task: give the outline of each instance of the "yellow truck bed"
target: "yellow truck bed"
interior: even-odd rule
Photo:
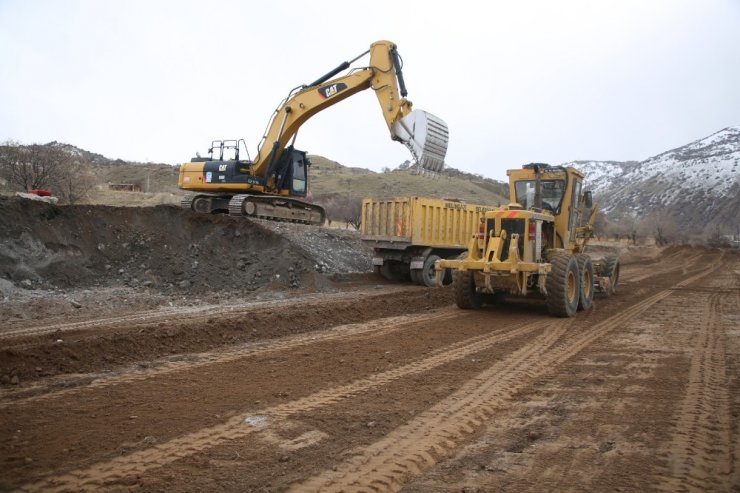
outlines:
[[[362,209],[361,236],[363,240],[379,242],[393,242],[438,247],[465,249],[473,233],[477,232],[483,212],[495,209],[490,206],[477,205],[454,201],[420,197],[405,197],[390,199],[364,199]]]
[[[383,277],[395,280],[410,278],[420,284],[432,285],[433,281],[424,275],[431,262],[440,258],[454,258],[466,250],[472,235],[478,232],[480,221],[486,211],[493,210],[494,206],[471,204],[459,201],[420,197],[403,197],[390,199],[380,199],[366,198],[363,202],[362,211],[361,236],[362,240],[372,244],[375,252],[373,263]],[[434,274],[432,265],[430,276]]]

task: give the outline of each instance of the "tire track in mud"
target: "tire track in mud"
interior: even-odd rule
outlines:
[[[437,351],[427,358],[368,377],[349,384],[329,389],[277,406],[234,417],[219,425],[207,428],[143,450],[102,463],[23,486],[21,491],[86,491],[98,489],[103,485],[134,475],[140,475],[149,470],[161,467],[182,458],[193,455],[231,440],[240,439],[265,428],[269,422],[283,422],[294,415],[340,402],[355,395],[392,382],[396,380],[432,370],[438,367],[485,350],[509,340],[529,335],[553,326],[553,319],[546,318],[531,322],[524,322],[465,340]],[[557,338],[561,336],[567,326],[573,324],[573,319],[566,319],[555,322]],[[547,334],[552,334],[554,329],[549,329]]]
[[[721,320],[721,302],[729,292],[712,293],[701,315],[700,331],[692,340],[695,349],[692,354],[687,389],[678,409],[677,417],[673,424],[676,430],[666,452],[668,467],[657,476],[660,491],[719,491],[727,484],[732,469],[734,448],[732,441],[730,407],[727,383],[726,364],[726,336]]]
[[[688,266],[693,264],[697,259],[704,254],[700,252],[691,254],[687,256],[682,255],[683,252],[677,252],[677,253],[664,258],[656,265],[652,266],[652,268],[640,275],[631,278],[626,282],[631,283],[635,283],[653,277],[669,273],[669,272],[681,270],[685,274],[686,274]]]
[[[377,319],[369,322],[336,326],[328,330],[286,337],[276,341],[266,341],[245,344],[223,350],[188,355],[186,360],[171,361],[163,360],[153,363],[153,368],[135,368],[118,375],[83,375],[79,379],[90,382],[76,387],[48,391],[54,383],[39,384],[28,389],[29,392],[47,392],[41,394],[7,400],[8,396],[17,395],[17,391],[6,395],[6,400],[0,403],[0,410],[19,404],[37,402],[125,383],[130,383],[182,371],[190,371],[201,367],[226,363],[252,356],[260,356],[281,351],[289,350],[316,343],[328,342],[350,336],[365,336],[390,333],[406,329],[411,324],[446,320],[459,315],[453,307],[444,307],[431,313],[407,315]]]
[[[0,341],[28,337],[34,337],[49,334],[85,330],[103,331],[123,327],[131,327],[143,323],[151,323],[163,321],[169,321],[176,316],[178,320],[228,314],[236,314],[279,306],[285,303],[285,299],[272,299],[274,300],[254,301],[233,304],[184,307],[167,307],[160,309],[142,311],[130,314],[87,320],[13,329],[0,332]],[[306,295],[290,299],[293,304],[298,306],[355,299],[369,291],[377,295],[377,291],[373,289],[338,293],[326,293]],[[392,287],[384,287],[383,294],[395,292],[409,291],[408,286]]]
[[[674,293],[674,288],[665,289],[580,333],[564,335],[563,326],[557,327],[518,350],[469,381],[457,392],[366,448],[359,454],[333,469],[322,473],[300,484],[293,485],[289,491],[365,491],[386,492],[399,491],[409,479],[434,465],[458,446],[481,425],[487,421],[517,393],[537,379],[545,376],[590,345],[627,321],[638,316],[660,301]],[[676,287],[685,286],[715,271],[721,264],[717,261],[697,274],[677,284]]]

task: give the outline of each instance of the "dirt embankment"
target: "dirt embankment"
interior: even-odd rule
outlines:
[[[150,208],[118,208],[102,206],[80,206],[60,207],[28,201],[0,199],[0,276],[21,287],[40,288],[124,285],[150,287],[162,290],[187,289],[191,292],[230,289],[255,289],[274,280],[297,288],[316,264],[306,254],[281,236],[253,222],[218,216],[203,216],[183,211],[171,206],[161,206]]]

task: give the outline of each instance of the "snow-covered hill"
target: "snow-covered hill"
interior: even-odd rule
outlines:
[[[612,220],[626,219],[637,222],[658,214],[671,220],[688,235],[695,236],[717,230],[717,226],[728,233],[736,233],[740,228],[740,126],[726,128],[707,137],[639,162],[589,161],[578,161],[567,163],[586,173],[586,188],[593,190],[595,198],[601,203],[602,211]]]

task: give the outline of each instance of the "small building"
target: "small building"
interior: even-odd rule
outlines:
[[[108,189],[117,191],[138,192],[142,191],[141,185],[137,184],[115,183],[108,183]]]

